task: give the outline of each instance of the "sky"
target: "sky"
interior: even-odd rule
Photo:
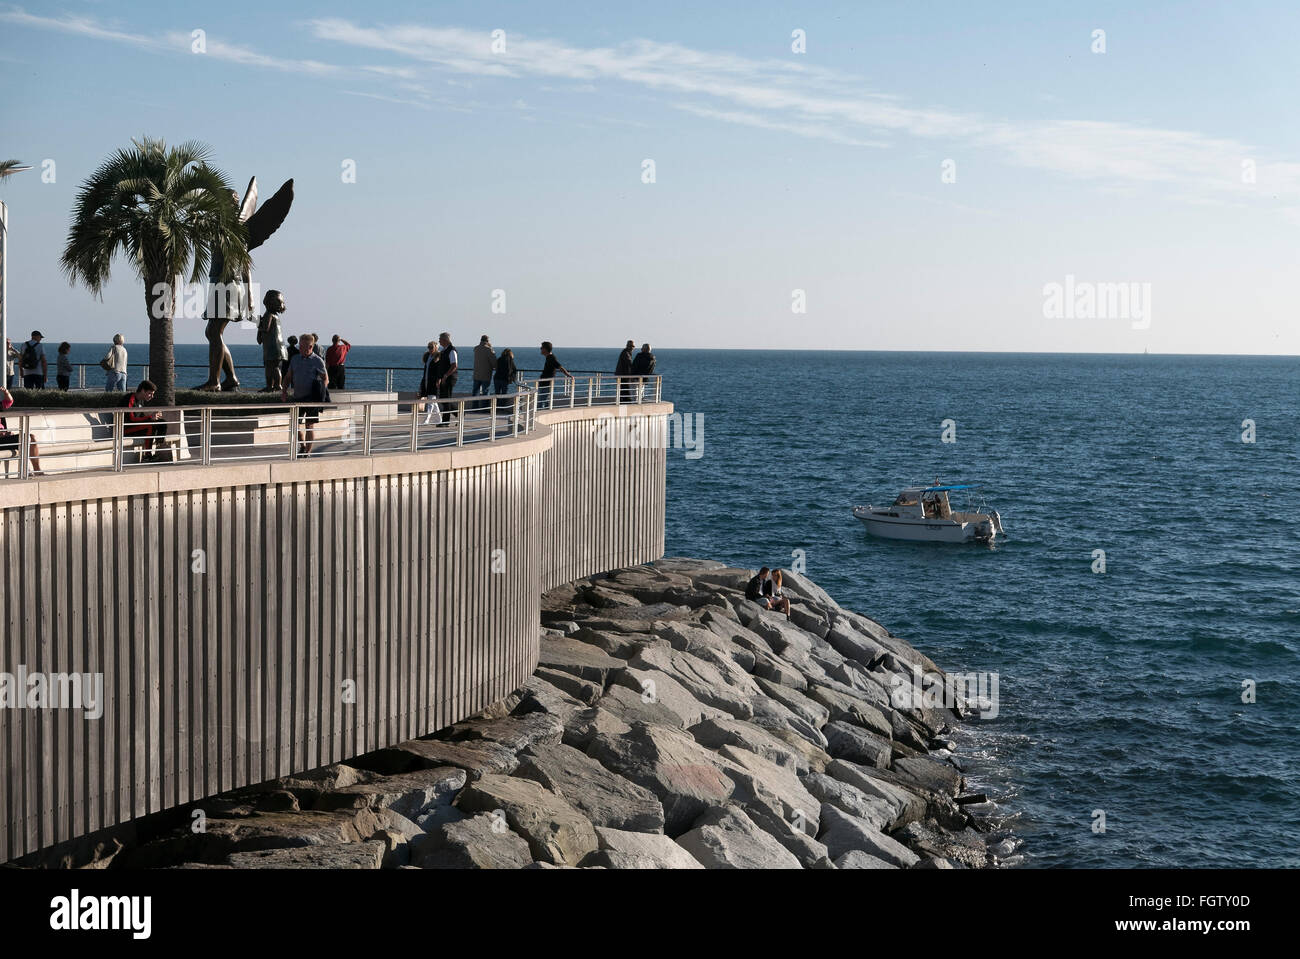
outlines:
[[[466,344],[485,331],[497,342],[608,346],[632,338],[658,347],[1300,354],[1300,324],[1293,322],[1300,223],[1300,152],[1295,61],[1300,5],[1287,3],[611,3],[199,3],[72,1],[0,6],[0,156],[34,165],[0,184],[9,212],[9,330],[80,342],[148,338],[142,284],[122,259],[102,300],[68,283],[58,265],[77,188],[104,158],[139,135],[209,144],[215,165],[241,188],[256,174],[263,198],[293,177],[296,201],[283,227],[254,255],[256,283],[285,292],[287,327],[341,333],[355,344],[420,344],[445,329]],[[201,320],[177,319],[177,342],[202,342]],[[252,341],[252,332],[231,328],[231,342]]]

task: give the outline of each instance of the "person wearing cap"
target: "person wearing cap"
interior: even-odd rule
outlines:
[[[624,349],[619,355],[616,365],[615,374],[618,379],[621,403],[634,403],[636,387],[631,379],[635,342],[629,339],[626,343]]]
[[[25,343],[21,351],[20,366],[24,389],[44,389],[48,370],[48,366],[41,341],[43,337],[40,331],[34,330],[31,335],[31,339]]]

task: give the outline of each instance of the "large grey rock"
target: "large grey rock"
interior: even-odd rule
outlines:
[[[636,723],[628,733],[616,737],[603,732],[594,737],[587,752],[608,768],[654,793],[664,805],[665,830],[671,837],[680,834],[706,809],[725,802],[736,789],[730,774],[734,768],[719,756],[696,743],[687,732],[670,727]]]
[[[837,651],[847,658],[866,667],[888,651],[869,637],[852,628],[850,624],[840,622],[833,625],[824,638]]]
[[[600,847],[598,851],[588,856],[582,865],[626,869],[703,869],[702,864],[674,841],[665,835],[623,830],[597,826],[596,830]]]
[[[384,858],[386,845],[381,841],[364,841],[360,842],[337,842],[307,846],[256,850],[231,853],[228,858],[229,866],[240,869],[380,869]]]
[[[702,703],[672,675],[659,669],[642,669],[630,666],[613,675],[610,693],[614,692],[616,687],[622,687],[633,694],[632,704],[650,707],[658,706],[672,718],[655,720],[649,713],[642,718],[646,721],[657,721],[684,728],[694,726],[709,717],[725,716],[730,718],[730,714]],[[629,710],[623,710],[621,714],[625,720],[629,718]]]
[[[890,740],[840,720],[829,723],[823,730],[828,742],[827,750],[831,756],[862,764],[880,767],[887,767],[891,761],[892,755]]]
[[[840,869],[898,869],[897,865],[857,849],[850,849],[839,856],[835,861],[836,867]]]
[[[509,750],[516,753],[533,745],[559,743],[562,735],[564,725],[556,715],[543,711],[535,711],[516,716],[508,716],[488,721],[472,720],[460,722],[439,733],[439,737],[455,742],[471,742],[487,741],[497,743]]]
[[[662,832],[664,824],[663,807],[658,798],[649,790],[605,768],[602,764],[574,748],[562,745],[534,747],[521,756],[517,776],[533,780],[565,799],[595,826],[644,832]]]
[[[521,716],[538,712],[553,715],[563,728],[577,714],[588,705],[571,695],[545,677],[536,674],[528,679],[522,690],[522,698],[515,710],[515,716]],[[575,677],[569,676],[575,682],[583,682]]]
[[[919,756],[914,758],[899,759],[893,765],[893,771],[902,780],[916,784],[920,788],[936,793],[948,796],[956,796],[960,791],[962,783],[961,773],[948,763],[925,756]]]
[[[747,611],[742,606],[741,621],[755,633],[767,641],[775,653],[782,656],[790,650],[810,653],[813,648],[812,637],[789,621],[783,614],[761,609],[752,603]]]
[[[913,850],[930,859],[943,860],[970,868],[983,868],[989,864],[990,854],[983,838],[975,830],[967,829],[957,833],[941,831],[921,822],[913,822],[898,832],[897,838],[906,842]]]
[[[602,732],[616,737],[628,733],[631,728],[630,724],[611,711],[596,706],[576,714],[566,729],[562,739],[563,744],[585,751],[595,737]]]
[[[782,730],[794,732],[818,749],[824,750],[827,745],[826,737],[821,730],[793,712],[778,700],[760,695],[751,700],[753,715],[749,720],[753,724],[774,732]]]
[[[801,868],[798,859],[774,838],[756,826],[750,818],[736,806],[712,807],[698,817],[693,828],[677,839],[677,843],[707,868],[742,869],[790,869]]]
[[[485,740],[454,742],[443,740],[413,740],[382,749],[350,761],[357,764],[364,764],[386,774],[405,772],[418,768],[453,766],[466,770],[470,780],[492,773],[508,774],[517,766],[517,759],[514,751],[496,742]]]
[[[810,766],[807,752],[796,749],[764,729],[747,722],[726,717],[708,719],[690,727],[691,734],[700,744],[716,750],[728,744],[746,749],[779,766],[798,774],[809,772]],[[822,769],[829,760],[827,755],[821,763]],[[804,743],[808,750],[812,750],[811,744]]]
[[[632,658],[646,642],[654,639],[653,634],[648,631],[652,624],[631,624],[619,623],[619,629],[599,631],[585,624],[572,634],[572,638],[590,645],[615,658],[625,661]],[[627,625],[635,625],[639,631],[633,632],[627,630]]]
[[[808,697],[796,688],[756,675],[756,681],[763,693],[779,702],[810,724],[819,729],[830,721],[830,710],[826,705]],[[807,689],[806,680],[801,688]]]
[[[863,691],[858,690],[846,691],[834,688],[824,683],[815,681],[808,684],[807,697],[827,709],[831,721],[843,720],[873,731],[888,739],[893,728],[880,707],[866,700]]]
[[[822,588],[805,575],[793,570],[783,570],[783,585],[787,592],[799,598],[836,611],[840,609],[839,604]]]
[[[600,701],[600,707],[614,715],[625,724],[640,722],[685,728],[687,721],[680,712],[674,710],[665,702],[650,698],[625,685],[614,683]]]
[[[413,820],[431,810],[433,806],[449,804],[457,792],[466,784],[467,774],[464,769],[453,767],[428,768],[351,785],[322,795],[315,807],[321,809],[337,809],[356,808],[389,809]]]
[[[208,817],[204,833],[197,837],[203,846],[231,851],[249,851],[262,849],[362,842],[369,839],[384,827],[375,811],[368,808],[345,810],[312,810],[266,813],[227,819]]]
[[[723,567],[717,569],[700,571],[693,574],[692,578],[697,586],[719,586],[743,593],[752,577],[756,574],[757,570],[731,567]]]
[[[457,798],[457,804],[463,811],[493,813],[500,810],[510,828],[526,838],[532,857],[560,865],[576,865],[589,853],[597,848],[596,836],[590,821],[569,803],[532,780],[496,775],[487,775],[467,786]]]
[[[482,814],[453,823],[443,824],[433,835],[433,848],[424,855],[419,865],[425,868],[518,869],[530,865],[533,861],[527,841],[509,829],[504,819],[490,814]]]
[[[734,794],[732,802],[741,807],[754,824],[774,838],[795,857],[803,868],[834,868],[825,846],[814,838],[818,827],[817,822],[808,820],[803,814],[788,817],[786,805],[760,782],[754,781]]]
[[[544,668],[539,668],[533,677],[544,681],[573,699],[587,706],[594,705],[603,693],[603,688],[599,685],[563,671]]]
[[[612,657],[592,645],[570,638],[544,637],[540,643],[539,666],[566,672],[604,688],[610,673],[622,668],[626,664],[622,660]]]
[[[599,608],[605,608],[642,605],[639,600],[623,592],[600,585],[594,585],[582,593],[580,598],[589,605]]]
[[[745,797],[759,792],[758,786],[778,799],[782,807],[783,817],[788,822],[800,820],[807,823],[807,833],[816,834],[820,816],[820,802],[803,785],[793,770],[781,767],[744,748],[728,744],[719,748],[719,754],[735,766],[729,772],[737,786],[735,798],[742,803]]]
[[[895,829],[910,822],[925,818],[927,808],[926,799],[880,777],[880,771],[837,759],[827,766],[825,773],[833,778],[854,786],[865,794],[881,799],[890,805],[892,817],[888,828]]]
[[[860,850],[901,868],[908,868],[920,861],[920,857],[903,845],[878,830],[868,822],[846,813],[834,806],[826,806],[823,813],[822,831],[819,838],[826,847],[831,858],[838,861],[843,854],[851,850]]]
[[[753,715],[752,698],[760,693],[752,678],[737,669],[738,675],[727,675],[713,664],[684,652],[668,648],[657,647],[644,649],[629,663],[632,667],[643,669],[658,669],[670,675],[689,691],[693,697],[703,703],[724,711],[738,718],[745,719]]]
[[[882,832],[891,827],[897,817],[898,811],[894,805],[877,796],[871,795],[851,784],[821,773],[811,772],[800,779],[807,790],[824,804],[829,803],[856,817],[867,821]]]

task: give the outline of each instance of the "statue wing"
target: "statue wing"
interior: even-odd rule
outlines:
[[[247,222],[257,207],[258,198],[258,194],[256,177],[254,175],[250,180],[243,200],[239,208],[239,216],[240,222]]]
[[[293,180],[290,179],[270,198],[247,219],[246,224],[248,241],[247,248],[250,252],[260,246],[281,226],[287,215],[293,200]]]

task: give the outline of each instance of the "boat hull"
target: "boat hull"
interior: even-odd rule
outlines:
[[[981,538],[981,524],[948,520],[921,520],[876,514],[863,511],[855,511],[855,516],[864,524],[868,533],[876,537],[900,540],[927,542],[960,543],[971,542]]]

